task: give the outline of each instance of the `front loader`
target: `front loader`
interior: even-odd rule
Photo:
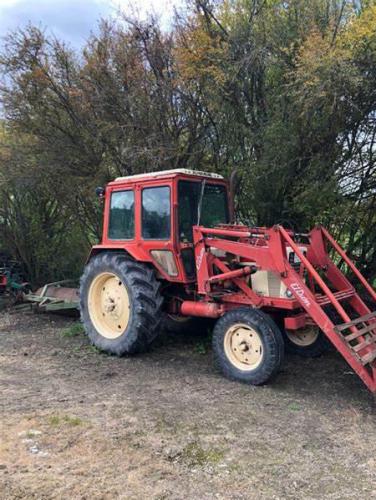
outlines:
[[[331,343],[341,354],[373,393],[376,388],[376,293],[346,254],[325,228],[318,226],[306,234],[297,234],[278,225],[271,227],[250,227],[234,223],[232,192],[227,181],[220,175],[182,169],[119,178],[97,191],[104,201],[103,235],[101,243],[93,247],[81,279],[80,296],[81,316],[88,336],[97,347],[109,353],[120,355],[141,352],[148,348],[163,326],[179,329],[209,319],[214,322],[213,339],[214,359],[225,377],[255,385],[265,384],[277,374],[283,361],[285,348],[304,356],[320,356]],[[336,265],[334,254],[342,260],[369,298],[367,305],[354,286]]]

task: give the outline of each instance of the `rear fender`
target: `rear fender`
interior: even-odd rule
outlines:
[[[113,253],[124,254],[129,256],[133,259],[135,258],[131,253],[122,248],[105,247],[101,245],[97,245],[92,247],[90,252],[86,260],[86,264],[94,257],[99,254],[105,252],[109,252]]]

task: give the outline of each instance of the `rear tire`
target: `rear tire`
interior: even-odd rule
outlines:
[[[271,380],[278,373],[284,358],[284,344],[281,332],[270,316],[259,310],[242,307],[226,313],[223,317],[218,320],[213,331],[213,349],[215,362],[220,371],[228,378],[253,385],[261,385]]]
[[[161,308],[163,299],[160,294],[160,285],[156,278],[153,270],[149,268],[146,264],[134,261],[125,254],[107,252],[95,256],[87,265],[81,278],[80,289],[80,302],[81,318],[86,332],[92,343],[100,349],[111,354],[121,355],[145,351],[159,332],[162,317]]]

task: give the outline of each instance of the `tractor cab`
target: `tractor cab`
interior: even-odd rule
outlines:
[[[221,175],[184,169],[165,171],[117,178],[107,185],[104,195],[105,200],[104,219],[104,230],[101,244],[93,249],[94,254],[102,248],[125,248],[128,253],[138,261],[151,262],[158,270],[162,278],[172,282],[187,283],[196,279],[193,245],[193,226],[200,225],[211,228],[223,224],[228,224],[232,217],[232,203],[229,193],[229,184]]]

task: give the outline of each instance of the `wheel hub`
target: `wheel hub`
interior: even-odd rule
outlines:
[[[117,275],[110,273],[100,273],[93,281],[90,287],[88,299],[89,311],[90,317],[97,331],[104,337],[110,339],[114,339],[122,335],[128,324],[130,311],[130,305],[128,292],[126,287]]]
[[[104,310],[108,313],[114,311],[114,310],[116,307],[114,300],[112,298],[108,298],[104,300],[104,302],[103,306]]]
[[[261,338],[257,331],[245,324],[237,324],[229,328],[225,335],[224,342],[225,352],[230,361],[239,369],[248,371],[256,369],[262,361],[263,357],[263,346]]]
[[[242,342],[239,346],[240,351],[244,352],[249,351],[250,347],[246,342]]]
[[[315,342],[319,335],[320,331],[318,327],[314,326],[309,326],[296,330],[286,330],[286,334],[290,341],[295,344],[302,347],[306,347],[311,345]]]

